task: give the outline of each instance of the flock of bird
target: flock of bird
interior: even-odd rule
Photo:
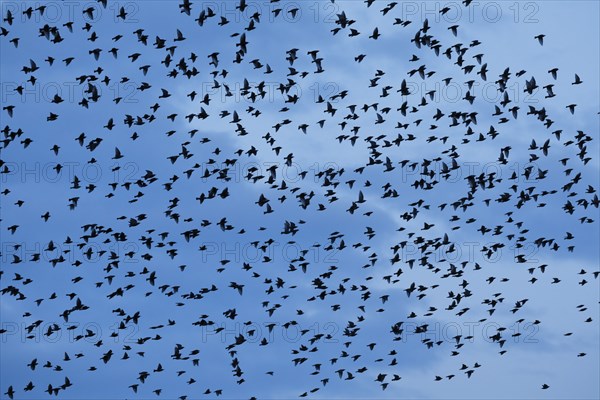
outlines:
[[[461,358],[477,337],[461,332],[447,340],[428,336],[437,320],[485,322],[502,314],[505,322],[485,334],[486,349],[493,355],[507,358],[522,332],[513,332],[511,325],[543,326],[545,321],[531,316],[531,290],[540,286],[549,291],[571,283],[574,292],[599,284],[597,265],[555,269],[552,257],[570,257],[580,251],[575,232],[594,229],[600,202],[590,168],[596,161],[589,149],[596,134],[577,127],[578,105],[561,103],[561,89],[578,90],[586,77],[550,66],[543,76],[488,63],[479,40],[458,41],[464,34],[459,25],[396,18],[398,2],[363,1],[361,12],[378,14],[379,26],[369,26],[360,15],[337,6],[326,42],[351,44],[357,53],[340,55],[295,44],[293,35],[280,39],[289,47],[285,53],[264,52],[264,37],[256,38],[268,21],[280,22],[299,17],[302,10],[271,0],[270,16],[258,11],[244,18],[251,6],[244,0],[225,10],[198,1],[162,2],[162,7],[178,7],[182,25],[173,21],[172,36],[158,36],[151,25],[132,29],[130,9],[118,6],[113,20],[93,21],[111,8],[107,0],[100,0],[79,10],[73,19],[52,23],[44,18],[44,4],[3,12],[0,40],[12,63],[2,63],[18,79],[3,105],[0,165],[2,214],[2,266],[0,273],[2,303],[22,309],[23,336],[2,325],[2,350],[25,348],[28,342],[72,332],[72,340],[51,343],[61,356],[53,359],[43,351],[25,363],[29,375],[8,383],[3,362],[2,393],[12,400],[30,395],[68,396],[86,373],[99,382],[109,382],[116,371],[132,380],[121,390],[121,397],[178,395],[181,400],[243,393],[269,397],[269,379],[281,379],[282,387],[297,388],[291,377],[309,385],[295,395],[303,397],[335,395],[337,382],[364,381],[379,391],[402,390],[407,347],[457,357],[454,370],[431,370],[430,382],[476,379],[485,362]],[[20,173],[20,162],[51,160],[48,176],[64,174],[74,158],[105,172],[98,182],[83,176],[80,170],[42,190]],[[390,37],[406,46],[401,64],[364,73],[376,56],[360,50],[365,41],[374,45]],[[577,343],[579,333],[599,330],[594,313],[598,298],[588,298],[571,311],[579,323],[561,334],[562,340]],[[309,85],[327,75],[342,61],[362,72],[348,85],[310,95]],[[75,100],[57,91],[37,104],[27,101],[31,88],[54,79],[76,81]],[[72,323],[101,314],[117,327],[108,338]],[[259,256],[251,260],[212,248],[216,242],[247,243]],[[494,168],[472,171],[464,166],[483,148],[494,150]],[[465,236],[484,241],[478,261],[459,254]],[[456,82],[468,89],[458,102],[439,102],[440,91]],[[303,152],[325,154],[332,163],[316,170],[303,163]],[[270,336],[278,327],[299,329],[298,339],[282,344]],[[483,100],[476,87],[492,83],[499,94],[495,101]],[[135,104],[123,92],[109,96],[112,84],[135,87]],[[236,322],[247,328],[225,337],[222,322]],[[274,248],[278,243],[298,250],[292,257],[282,258]],[[310,328],[314,320],[338,322],[336,330]],[[542,34],[528,39],[536,46],[548,46],[550,39]],[[204,354],[222,350],[226,358],[224,366]],[[440,82],[426,93],[415,89],[418,82]],[[540,102],[523,105],[522,96],[542,93]],[[559,225],[539,230],[539,220],[559,219]],[[533,381],[537,389],[552,391],[552,381]],[[206,30],[223,33],[223,40],[206,40]],[[205,329],[217,340],[202,342],[198,331]],[[53,379],[40,379],[40,369],[52,371]],[[351,167],[334,162],[347,153]],[[265,320],[265,332],[259,335],[253,326]],[[27,241],[45,234],[38,248]],[[82,35],[88,47],[72,45]],[[35,121],[35,111],[41,108],[45,118]],[[277,160],[265,168],[256,160]],[[17,26],[29,36],[15,36]],[[285,363],[296,371],[283,373]],[[586,348],[573,355],[585,358]],[[127,160],[137,167],[127,172]],[[202,367],[218,371],[209,376]]]

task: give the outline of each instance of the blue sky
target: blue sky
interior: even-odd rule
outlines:
[[[460,2],[402,2],[383,15],[387,2],[336,1],[250,2],[242,14],[233,2],[193,2],[191,16],[180,13],[177,1],[111,2],[105,10],[98,3],[48,2],[44,17],[35,12],[30,20],[21,13],[42,3],[2,1],[2,16],[10,10],[15,18],[0,41],[2,106],[15,105],[12,118],[3,109],[0,125],[24,134],[4,147],[0,157],[8,171],[0,176],[1,194],[2,289],[17,286],[27,299],[1,296],[0,392],[14,386],[15,398],[38,399],[49,384],[60,387],[66,375],[74,385],[58,394],[65,399],[212,398],[219,389],[223,398],[294,398],[317,387],[311,398],[599,398],[598,277],[598,208],[578,206],[572,216],[562,210],[565,201],[592,200],[598,187],[598,113],[600,109],[598,1],[474,2],[467,9]],[[410,43],[426,19],[442,50],[459,43],[482,42],[465,53],[465,63],[475,67],[467,76],[451,59]],[[466,176],[494,173],[499,180],[493,189],[478,190],[466,211],[450,206],[470,191]],[[456,145],[458,169],[445,178],[440,162],[432,162],[433,179],[409,167],[439,157],[448,164],[450,146]],[[241,63],[233,63],[239,37],[230,36],[245,29],[255,12],[262,14],[255,30],[245,31],[249,49]],[[86,109],[79,105],[86,86],[76,80],[94,74],[101,98]],[[512,73],[507,90],[513,103],[502,108],[495,82],[507,66]],[[450,128],[449,114],[456,111],[478,114],[470,137],[464,124]],[[396,168],[386,173],[384,164],[367,165],[372,154],[370,139],[388,135],[377,143],[382,163],[388,157]],[[239,93],[245,79],[253,89],[264,80],[265,98],[252,102]],[[166,76],[183,57],[199,73],[191,78]],[[338,14],[344,12],[360,35],[348,38],[348,28],[332,36]],[[582,164],[574,141],[579,130],[594,139],[586,143],[589,162]],[[58,26],[64,41],[54,45],[37,32],[45,24]],[[171,67],[161,64],[168,52],[153,45],[157,36],[176,46]],[[170,358],[178,343],[184,356],[197,349],[199,364]],[[527,110],[544,108],[554,122],[549,130]],[[119,331],[119,307],[130,317],[139,310],[140,320]],[[275,165],[277,186],[284,180],[288,188],[273,187],[266,179],[247,179],[248,174],[267,176]],[[422,240],[440,244],[445,233],[456,251],[448,251],[448,243],[421,254]],[[103,138],[93,153],[75,141],[83,131],[87,139]],[[298,48],[293,67],[307,76],[289,75],[286,50]],[[124,116],[156,116],[152,122],[127,127]],[[227,182],[214,175],[202,179],[205,170],[224,169],[232,159]],[[517,209],[516,197],[523,189],[540,196]],[[60,313],[76,304],[77,297],[90,309],[72,312],[67,324]],[[193,20],[209,6],[217,15],[201,27]],[[38,65],[36,86],[22,70],[32,59]],[[463,279],[470,294],[452,310],[449,293],[464,293]],[[230,196],[198,202],[197,197],[213,188]],[[87,223],[104,227],[81,247]],[[294,105],[277,89],[292,79],[289,95],[299,95]],[[231,122],[235,110],[248,134],[240,137]],[[411,185],[420,178],[436,183],[431,190],[417,190]],[[519,189],[507,204],[494,201],[514,185]],[[324,71],[319,73],[307,52],[318,49]],[[248,340],[231,355],[227,349],[240,333]],[[217,72],[228,71],[213,78],[209,55],[219,51]],[[436,73],[425,79],[407,73],[422,66]],[[285,221],[295,222],[300,230],[293,236],[282,233]],[[537,239],[556,239],[558,251],[534,244]],[[549,154],[529,149],[532,139],[540,146],[550,138]],[[476,54],[488,65],[487,82],[480,78]],[[526,96],[525,81],[534,76],[540,89]],[[496,243],[505,244],[489,260],[481,252]],[[441,277],[453,266],[466,262],[463,274]],[[310,205],[303,210],[296,195],[314,193]],[[359,126],[355,144],[337,139]],[[492,127],[500,133],[494,140],[475,141]],[[346,212],[362,191],[365,200],[354,214]],[[405,329],[397,341],[389,328],[402,320]],[[402,116],[398,110],[405,100],[419,111]],[[179,223],[165,214],[176,197]],[[238,359],[244,382],[232,375],[232,358]],[[488,338],[499,330],[506,341],[502,349]],[[404,79],[413,93],[405,98],[396,92]],[[211,116],[187,122],[185,115],[201,113],[201,107]],[[268,198],[272,214],[256,204],[262,194]],[[511,147],[506,165],[497,162],[501,149]],[[356,337],[343,335],[350,322],[360,328]],[[405,291],[413,283],[427,288],[408,297]],[[94,5],[97,17],[88,21],[81,11]],[[580,172],[582,178],[567,192],[561,188]],[[337,171],[333,185],[325,186],[325,171]],[[137,28],[149,37],[147,47],[136,41]],[[387,147],[399,134],[417,138]],[[147,281],[143,269],[157,273],[154,287]],[[392,247],[406,242],[395,265]],[[544,98],[546,84],[554,84],[555,98]],[[43,323],[27,337],[26,327],[39,319]],[[199,236],[186,241],[182,233],[198,228]],[[62,329],[49,337],[42,334],[54,323]],[[106,272],[112,252],[120,267]],[[382,197],[388,182],[399,196]],[[325,299],[314,281],[319,278],[327,286]],[[503,225],[500,235],[477,231]],[[333,117],[325,113],[327,100],[338,110]],[[106,295],[132,284],[123,297]],[[340,369],[355,375],[353,380],[338,379]],[[229,286],[232,281],[244,285],[243,296]],[[115,354],[107,365],[99,359],[111,349]],[[151,372],[144,385],[136,379],[141,371]],[[464,100],[471,79],[473,105]],[[224,231],[217,224],[224,217],[233,229]],[[26,366],[36,357],[40,365],[33,372]],[[359,119],[345,118],[354,104]],[[72,197],[80,197],[74,211],[67,207]],[[412,21],[405,27],[393,24],[395,18]],[[385,373],[386,390],[374,380]],[[178,28],[187,39],[173,43]],[[88,51],[102,48],[98,62]],[[274,126],[287,119],[293,122],[276,131]],[[81,189],[71,189],[75,175],[81,182]],[[262,113],[256,118],[246,110],[252,106]],[[36,385],[32,392],[22,391],[30,380]],[[121,7],[129,14],[124,20],[116,17]],[[115,232],[126,232],[125,240],[115,241]],[[301,356],[308,360],[295,367],[292,360]],[[264,65],[258,70],[249,62],[256,58]],[[50,112],[60,115],[56,121],[45,121]],[[507,109],[520,106],[516,120]],[[181,295],[203,292],[201,300]],[[61,25],[73,20],[73,34]],[[423,339],[440,343],[428,350]],[[377,26],[380,39],[367,38]],[[34,140],[26,149],[19,141],[27,138]],[[89,329],[95,336],[75,340]],[[204,327],[193,324],[203,319],[213,324]],[[456,38],[447,28],[459,24]],[[415,219],[401,218],[417,208]],[[49,361],[63,370],[41,367]],[[43,61],[49,56],[56,58],[53,67]],[[369,88],[379,69],[385,73]],[[390,85],[389,96],[381,97],[383,87]],[[364,113],[362,104],[379,104]],[[462,364],[475,371],[468,379]],[[234,320],[222,313],[235,308]],[[427,333],[412,333],[426,323]],[[534,36],[545,33],[543,47]],[[140,383],[137,395],[127,386]],[[558,67],[556,81],[547,71]],[[577,103],[573,116],[565,106]],[[496,104],[505,113],[493,117]],[[27,286],[15,274],[33,280]],[[107,51],[117,46],[117,60]],[[50,103],[56,93],[64,103]],[[403,274],[385,281],[401,267]],[[283,9],[278,17],[270,16],[275,8]],[[116,146],[124,158],[114,160]],[[222,14],[230,23],[217,25]],[[584,82],[572,85],[576,73]],[[102,128],[113,118],[114,129]],[[141,53],[134,63],[126,56]],[[60,60],[75,57],[68,67]],[[8,41],[19,36],[18,48]],[[560,142],[551,132],[561,129]],[[62,253],[65,261],[51,266]],[[172,95],[162,100],[161,88]],[[193,155],[184,159],[182,146]],[[308,123],[306,135],[297,127]],[[49,210],[48,223],[39,217]],[[90,33],[80,29],[90,21]],[[152,372],[161,362],[164,372]],[[455,335],[463,336],[457,350]],[[147,170],[157,177],[149,183]],[[376,124],[378,112],[386,121]],[[14,92],[22,84],[24,96]],[[29,261],[40,252],[40,262]],[[200,103],[206,93],[210,104]]]

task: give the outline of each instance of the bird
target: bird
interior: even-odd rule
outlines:
[[[543,42],[546,35],[544,34],[538,34],[540,35],[536,35],[534,38],[538,40],[539,44],[543,46],[544,43]]]

